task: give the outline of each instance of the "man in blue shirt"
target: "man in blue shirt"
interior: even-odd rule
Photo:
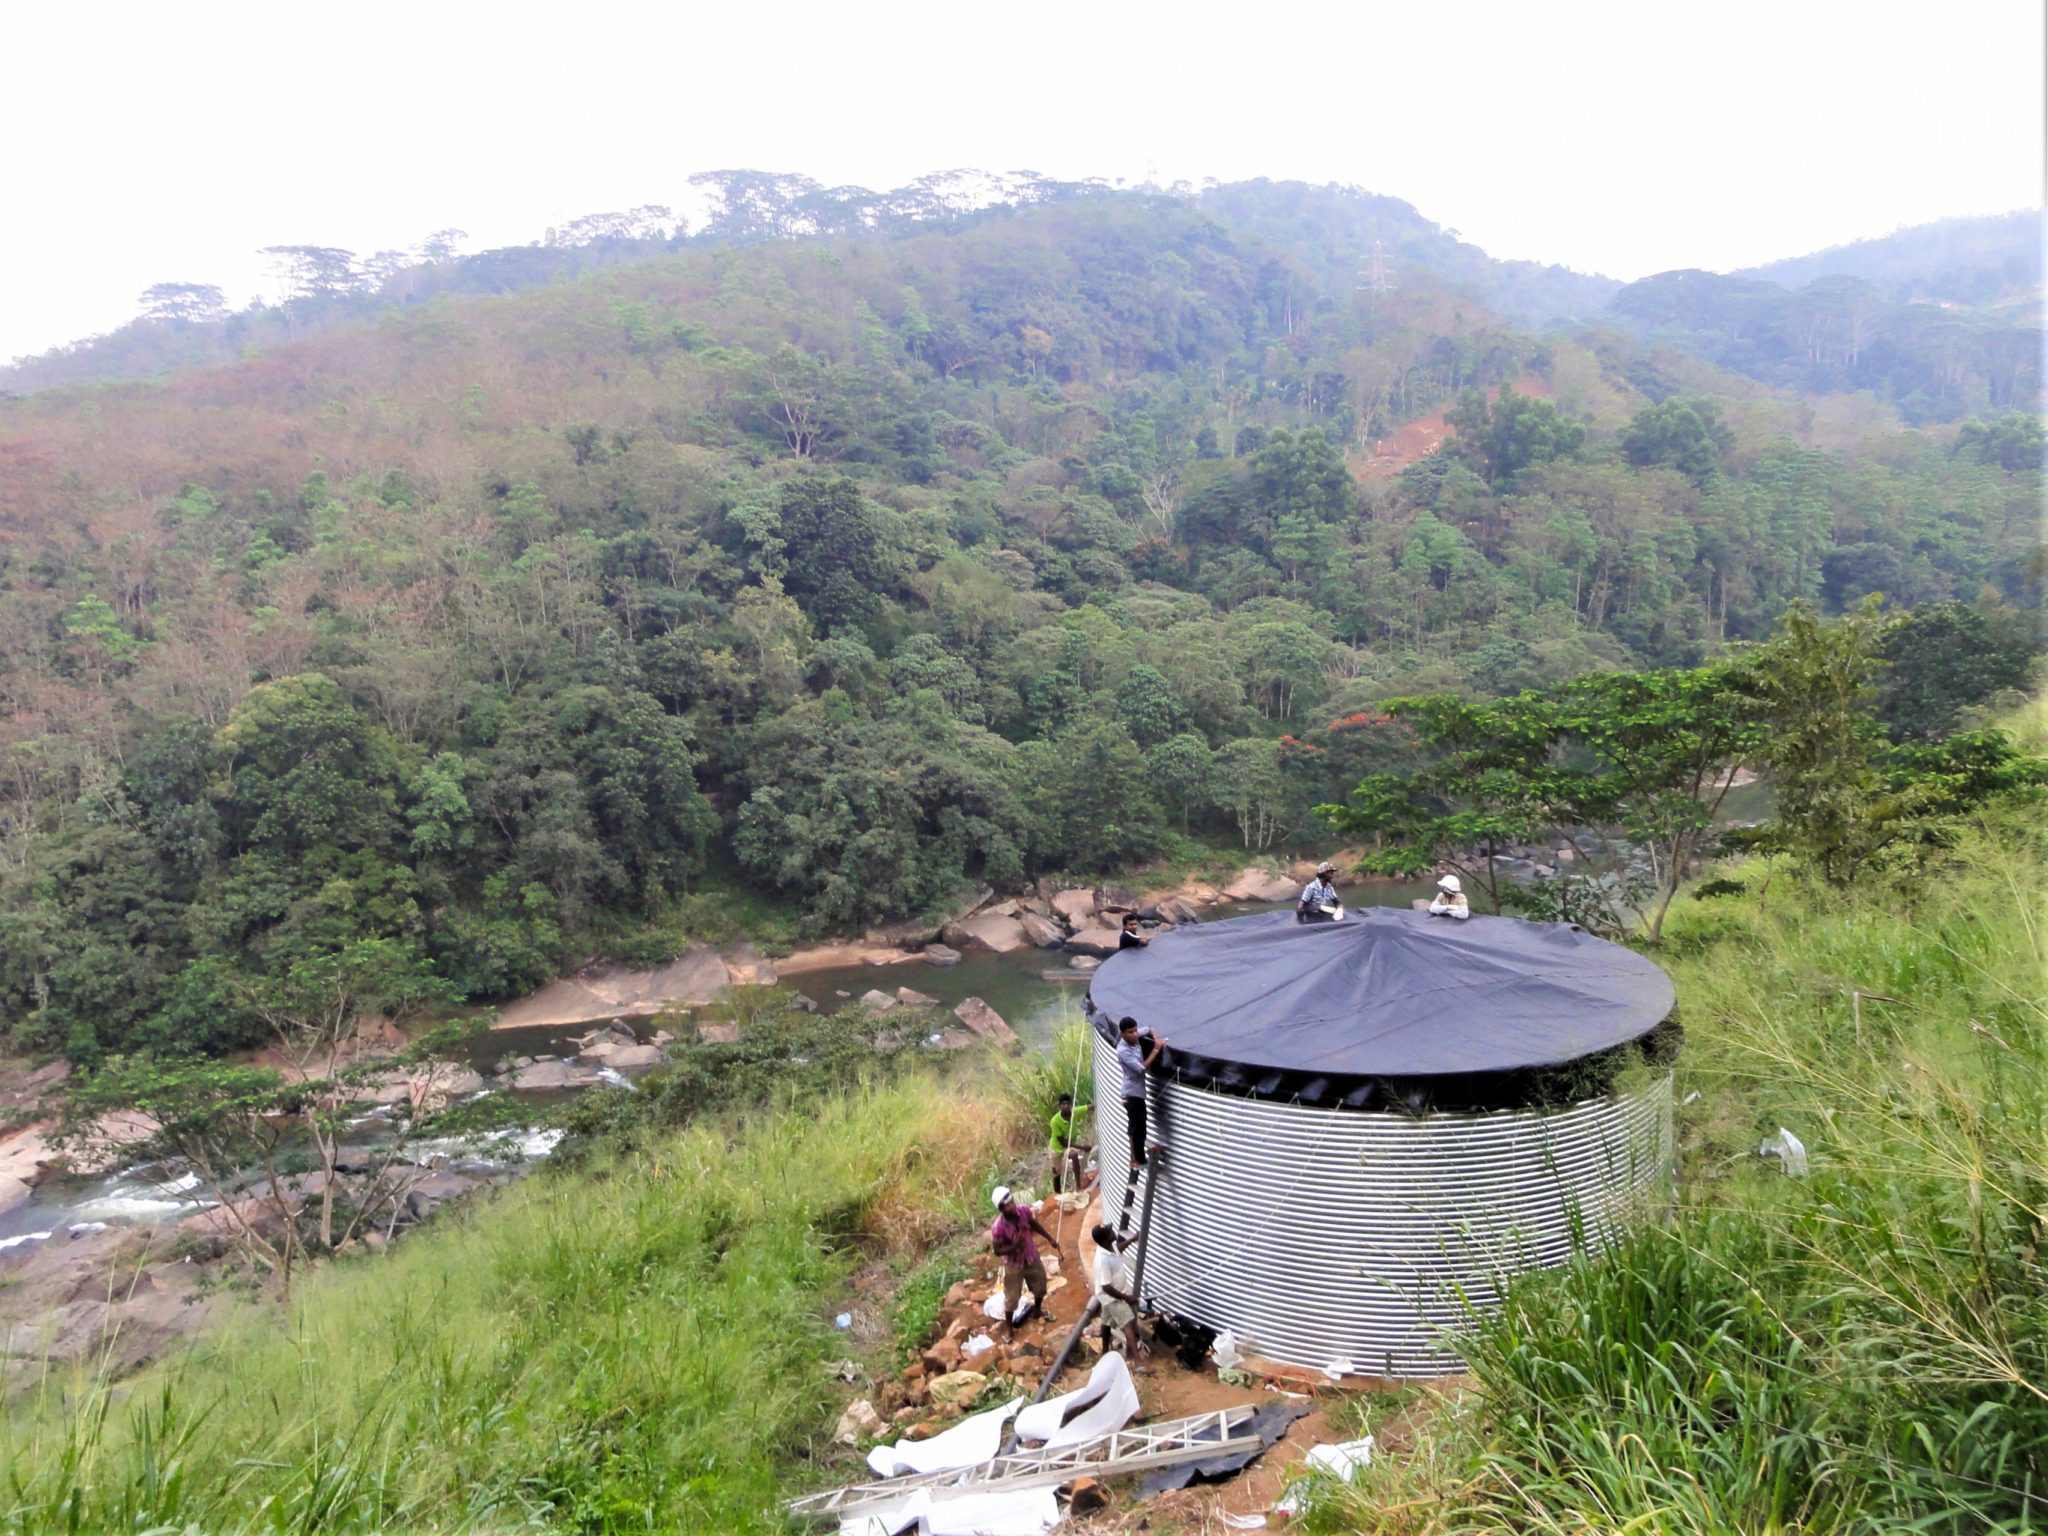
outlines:
[[[1304,887],[1297,904],[1297,921],[1329,921],[1334,916],[1340,900],[1334,885],[1335,865],[1326,861],[1318,866],[1314,880]]]
[[[1167,1042],[1163,1035],[1153,1035],[1148,1053],[1140,1038],[1139,1026],[1135,1018],[1127,1017],[1120,1021],[1117,1058],[1122,1071],[1122,1091],[1132,1172],[1137,1172],[1145,1164],[1147,1121],[1146,1074],[1160,1058]]]

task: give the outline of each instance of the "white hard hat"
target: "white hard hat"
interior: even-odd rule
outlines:
[[[1447,874],[1440,879],[1438,883],[1439,888],[1450,893],[1461,893],[1461,885],[1457,876],[1453,874]]]
[[[1011,1189],[1007,1186],[997,1186],[992,1193],[993,1206],[999,1210],[1011,1198]]]

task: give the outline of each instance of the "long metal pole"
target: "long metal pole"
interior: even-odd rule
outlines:
[[[1099,1307],[1100,1296],[1092,1294],[1081,1315],[1030,1401],[1033,1406],[1044,1399],[1053,1381],[1057,1378]],[[998,1453],[998,1457],[1010,1455],[1016,1449],[1017,1435],[1014,1420]]]

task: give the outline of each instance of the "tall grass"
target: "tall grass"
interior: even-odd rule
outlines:
[[[1001,1095],[917,1079],[675,1132],[599,1167],[531,1179],[374,1259],[317,1273],[283,1321],[252,1321],[203,1345],[183,1362],[123,1389],[86,1377],[56,1380],[8,1421],[0,1448],[0,1527],[12,1531],[724,1531],[782,1530],[776,1498],[830,1425],[836,1397],[824,1361],[847,1350],[828,1317],[832,1289],[862,1256],[923,1243],[938,1221],[961,1222],[1019,1136],[1015,1116]]]
[[[1719,1532],[2048,1531],[2048,1048],[2040,832],[2031,808],[1996,814],[1964,833],[1939,878],[1916,888],[1831,892],[1748,868],[1739,894],[1689,902],[1674,913],[1666,949],[1689,1038],[1680,1069],[1682,1111],[1681,1200],[1671,1222],[1639,1231],[1609,1256],[1522,1281],[1497,1317],[1475,1323],[1467,1348],[1478,1390],[1467,1419],[1439,1421],[1444,1445],[1414,1465],[1391,1464],[1317,1513],[1322,1529]],[[1755,1151],[1781,1124],[1810,1148],[1810,1175],[1789,1178]]]

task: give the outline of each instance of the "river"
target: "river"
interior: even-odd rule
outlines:
[[[948,1011],[968,997],[978,997],[997,1011],[1029,1047],[1045,1049],[1065,1026],[1079,1021],[1090,971],[1072,969],[1062,951],[1033,949],[1000,954],[971,950],[955,966],[939,967],[914,959],[886,966],[851,966],[800,973],[782,983],[830,1013],[875,988],[889,993],[905,985],[933,997]],[[0,1259],[28,1244],[63,1240],[73,1231],[174,1221],[210,1203],[194,1175],[172,1166],[139,1165],[91,1178],[54,1176],[35,1186],[27,1203],[0,1214]],[[602,1026],[600,1021],[480,1032],[464,1041],[455,1053],[466,1064],[485,1071],[508,1056],[575,1055],[574,1039]],[[438,1152],[474,1167],[545,1154],[544,1133],[499,1133],[503,1149],[489,1145],[424,1146],[413,1153],[425,1162]],[[1347,888],[1344,897],[1351,906],[1406,906],[1432,889],[1428,883],[1378,880]],[[1240,903],[1206,909],[1205,921],[1271,910],[1285,903]],[[520,1094],[538,1119],[547,1106],[569,1095],[559,1092]],[[653,1027],[649,1019],[621,1020],[643,1037]],[[364,1116],[365,1145],[376,1140],[375,1116]],[[604,1076],[614,1086],[626,1081],[614,1072]]]

